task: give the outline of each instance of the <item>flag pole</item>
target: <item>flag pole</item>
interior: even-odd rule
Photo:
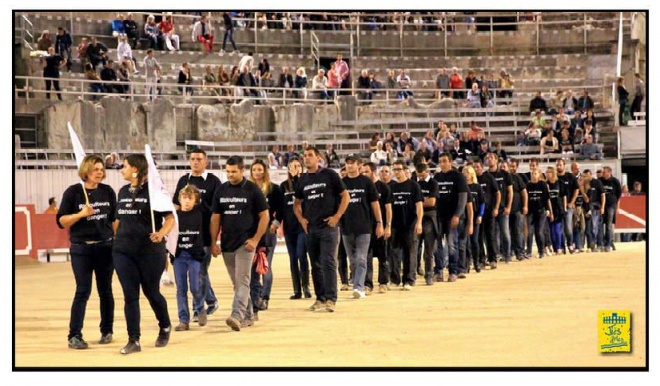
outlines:
[[[72,126],[70,122],[67,122],[67,126],[70,136],[74,152],[74,154],[77,166],[79,169],[86,155],[81,143]],[[87,206],[89,206],[89,200],[87,191],[85,187],[85,181],[81,180],[80,182],[83,190],[85,201]]]

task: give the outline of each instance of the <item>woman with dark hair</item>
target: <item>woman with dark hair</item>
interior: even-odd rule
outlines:
[[[117,274],[123,290],[125,304],[124,308],[129,340],[125,347],[120,350],[123,355],[141,351],[140,340],[140,314],[139,297],[141,288],[154,312],[160,329],[155,345],[157,348],[167,346],[172,329],[166,301],[160,292],[160,279],[166,265],[166,253],[164,236],[168,234],[175,224],[174,215],[170,212],[153,211],[151,207],[147,178],[148,164],[144,154],[131,154],[123,160],[122,178],[130,183],[121,188],[118,195],[117,214],[115,222],[116,237],[112,252]]]
[[[566,250],[561,250],[564,242],[563,238],[564,236],[562,228],[562,218],[566,212],[567,198],[563,182],[559,181],[557,173],[555,168],[551,166],[547,168],[546,173],[547,183],[551,208],[551,213],[548,220],[552,247],[552,251],[559,256],[560,250],[566,255]]]
[[[254,183],[259,187],[266,198],[269,208],[269,212],[270,220],[268,229],[259,242],[258,248],[265,248],[265,252],[270,267],[267,274],[263,275],[263,287],[260,281],[260,276],[256,271],[256,264],[252,264],[252,271],[250,289],[255,314],[260,310],[267,310],[273,281],[272,266],[272,261],[277,240],[277,230],[281,221],[276,219],[276,215],[283,210],[284,197],[279,186],[271,182],[270,178],[268,165],[263,160],[257,159],[252,164],[250,168],[250,176],[249,180]]]
[[[293,206],[295,189],[299,178],[302,173],[302,165],[299,158],[295,157],[289,160],[287,180],[283,181],[280,186],[284,197],[282,208],[276,215],[277,220],[284,224],[283,229],[284,236],[290,260],[290,267],[294,293],[289,299],[300,299],[304,296],[306,298],[311,298],[311,293],[309,289],[309,266],[305,241],[305,233],[295,215]]]
[[[112,255],[113,236],[114,234],[112,225],[115,218],[116,196],[111,186],[101,183],[105,176],[104,160],[95,154],[84,157],[77,174],[83,181],[72,185],[64,192],[56,219],[58,227],[69,229],[71,264],[76,283],[76,290],[71,309],[68,342],[68,347],[74,349],[86,349],[88,345],[83,338],[82,331],[87,302],[92,288],[92,275],[96,276],[96,285],[100,300],[100,327],[101,337],[98,344],[107,344],[112,342],[114,315],[114,299],[112,291],[112,275],[114,269]]]

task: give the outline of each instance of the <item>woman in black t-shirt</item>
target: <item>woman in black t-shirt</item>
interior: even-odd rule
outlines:
[[[277,232],[280,222],[275,217],[277,213],[282,211],[284,197],[280,188],[278,185],[271,183],[268,166],[263,160],[258,159],[254,161],[250,168],[250,181],[255,183],[259,187],[266,198],[269,208],[269,212],[270,220],[268,229],[262,237],[258,247],[264,247],[269,266],[268,274],[263,275],[263,287],[260,281],[262,275],[257,274],[256,269],[256,263],[252,267],[251,282],[250,286],[255,314],[259,310],[267,310],[273,281],[272,266],[272,261],[277,240]]]
[[[539,259],[545,256],[544,250],[545,238],[544,231],[547,216],[551,216],[551,206],[549,200],[548,188],[545,182],[540,180],[541,172],[537,169],[530,172],[530,180],[526,186],[528,194],[528,211],[527,220],[529,229],[534,229],[534,236],[538,247]]]
[[[469,241],[467,250],[471,257],[475,271],[480,273],[481,269],[479,261],[480,248],[479,237],[480,229],[485,209],[485,204],[483,191],[477,179],[476,173],[473,167],[469,165],[463,168],[463,171],[470,194],[473,210],[473,215],[472,234],[469,233],[469,226],[466,226],[466,230],[469,235]]]
[[[129,340],[126,346],[119,351],[124,355],[140,351],[140,316],[139,297],[141,287],[158,320],[160,329],[155,347],[163,347],[167,345],[171,331],[171,325],[166,301],[159,289],[160,278],[166,264],[166,253],[164,236],[168,234],[175,224],[173,213],[152,211],[148,189],[147,177],[148,165],[145,156],[140,154],[131,154],[123,160],[122,178],[131,182],[121,188],[118,195],[117,214],[115,223],[116,235],[112,253],[119,280],[122,286],[125,302],[124,310]]]
[[[548,167],[546,172],[547,182],[552,211],[549,221],[550,225],[550,234],[554,253],[558,255],[563,244],[563,238],[562,221],[563,217],[566,212],[566,195],[564,185],[558,178],[556,171],[554,167]]]
[[[305,241],[305,234],[294,212],[295,189],[302,171],[302,164],[298,158],[290,158],[288,165],[288,177],[280,186],[284,196],[284,202],[282,206],[282,210],[275,214],[277,220],[283,223],[283,232],[290,260],[290,267],[294,293],[289,299],[300,299],[304,295],[305,298],[311,298],[311,293],[309,289],[309,265]]]
[[[76,283],[76,290],[71,309],[68,343],[70,349],[86,349],[89,345],[83,340],[82,331],[86,307],[92,289],[92,275],[95,274],[97,289],[100,300],[100,309],[101,321],[100,325],[101,337],[98,344],[107,344],[112,341],[114,314],[114,299],[112,291],[112,276],[114,268],[112,257],[113,222],[115,218],[116,198],[114,190],[110,186],[100,183],[106,177],[103,159],[96,155],[85,156],[77,172],[83,182],[72,185],[64,192],[56,219],[58,227],[69,229],[71,264]]]

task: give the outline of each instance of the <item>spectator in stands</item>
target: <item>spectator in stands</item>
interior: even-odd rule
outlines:
[[[327,88],[328,88],[327,92],[330,97],[334,98],[340,86],[339,76],[336,70],[336,62],[332,62],[329,70],[327,76]]]
[[[338,155],[334,149],[332,144],[330,143],[326,145],[326,150],[323,154],[323,158],[325,162],[326,167],[335,168],[339,168],[340,166],[340,160]]]
[[[121,162],[117,153],[115,152],[111,152],[110,154],[105,157],[104,162],[106,170],[110,169],[114,169],[118,170],[123,168],[122,162]]]
[[[501,141],[497,140],[495,144],[497,148],[493,151],[500,161],[508,161],[509,158],[505,150],[503,149]]]
[[[512,98],[513,96],[514,83],[515,83],[512,79],[510,75],[506,70],[507,69],[502,69],[500,72],[499,86],[500,90],[499,95],[502,98]],[[507,104],[511,104],[510,100]]]
[[[288,167],[289,162],[292,158],[296,158],[299,156],[298,155],[295,151],[294,145],[292,144],[287,144],[286,148],[287,150],[285,154],[283,156],[283,166],[287,166]]]
[[[48,200],[48,206],[44,212],[42,213],[45,214],[57,214],[59,210],[57,203],[56,197],[50,197]]]
[[[563,104],[563,91],[561,90],[557,90],[557,91],[551,98],[549,107],[547,112],[551,115],[554,115],[558,113],[560,108],[562,108]]]
[[[261,62],[259,63],[258,68],[258,74],[259,76],[262,80],[262,85],[264,79],[270,79],[271,77],[270,66],[267,58],[263,58]]]
[[[536,110],[534,116],[531,121],[539,128],[545,129],[549,129],[550,128],[550,124],[545,120],[542,114],[541,110]]]
[[[162,21],[158,24],[158,28],[165,43],[166,47],[169,51],[180,51],[180,39],[179,35],[174,33],[174,26],[171,12],[166,15]]]
[[[371,82],[369,76],[368,70],[362,70],[360,76],[357,81],[357,88],[360,90],[358,95],[359,99],[363,101],[362,103],[366,104],[370,104],[373,97],[373,94],[371,90]]]
[[[449,96],[454,99],[465,99],[462,91],[463,87],[463,81],[462,77],[458,74],[458,70],[456,66],[452,68],[452,73],[449,79],[450,87],[451,91]]]
[[[464,81],[465,83],[465,89],[469,90],[473,89],[473,84],[478,84],[477,79],[475,75],[474,70],[470,69],[469,69],[466,77]]]
[[[85,66],[85,79],[94,82],[88,83],[90,90],[96,93],[102,93],[103,89],[100,77],[99,77],[94,68],[89,62]],[[96,95],[93,95],[92,100],[98,99]]]
[[[128,38],[125,36],[121,38],[117,48],[117,62],[121,64],[125,63],[126,67],[134,74],[139,74],[139,70],[137,70],[136,61],[133,55],[132,50],[128,42]]]
[[[277,145],[273,145],[272,150],[268,155],[269,167],[272,169],[277,169],[282,168],[283,164],[283,158],[279,151],[279,146]]]
[[[192,40],[196,42],[200,42],[203,44],[204,48],[207,53],[211,53],[213,49],[213,41],[214,37],[211,33],[211,24],[207,20],[206,15],[202,15],[198,21],[193,25],[192,32]],[[224,47],[222,52],[224,51]],[[233,35],[233,28],[232,33]]]
[[[109,93],[123,93],[123,88],[121,85],[110,83],[104,83],[107,82],[116,82],[118,79],[116,73],[114,69],[114,61],[109,59],[106,65],[101,71],[100,76],[101,80],[104,81],[103,86],[104,92]]]
[[[634,181],[633,186],[633,191],[631,192],[630,193],[631,196],[642,196],[646,195],[645,192],[642,191],[642,183],[638,181]]]
[[[370,88],[373,90],[377,90],[382,88],[381,82],[376,79],[376,76],[374,71],[373,70],[368,73]],[[378,93],[378,91],[373,91],[372,94]]]
[[[484,138],[484,131],[482,127],[477,126],[474,121],[470,121],[470,127],[468,132],[468,136],[469,140],[472,144],[471,148],[473,151],[473,153],[477,153],[479,145],[479,141]]]
[[[630,111],[631,119],[635,119],[634,113],[641,112],[641,108],[642,102],[644,98],[645,88],[644,83],[639,73],[635,73],[635,79],[634,90],[635,96],[631,105]]]
[[[619,76],[617,83],[617,93],[619,106],[618,123],[621,127],[627,123],[624,120],[624,115],[628,100],[629,94],[624,84],[624,78]]]
[[[130,73],[128,68],[125,62],[121,62],[118,69],[116,73],[117,80],[124,83],[116,86],[121,89],[120,93],[127,94],[130,90]]]
[[[583,127],[583,120],[581,112],[577,110],[574,115],[572,119],[570,121],[570,127],[572,132],[574,132],[576,128]]]
[[[533,113],[538,110],[539,110],[545,113],[548,110],[546,102],[543,98],[541,94],[541,91],[537,91],[536,96],[531,100],[529,110],[532,114]]]
[[[487,139],[483,138],[479,141],[479,147],[477,153],[478,156],[482,163],[483,163],[485,158],[488,153],[490,153],[490,149],[489,144]]]
[[[383,149],[383,145],[382,141],[377,141],[376,146],[376,150],[373,151],[370,157],[371,162],[372,162],[378,166],[382,166],[388,163],[389,154]]]
[[[476,82],[471,85],[471,89],[468,91],[467,100],[467,107],[472,108],[481,108],[481,101],[480,92],[478,86]]]
[[[433,150],[429,149],[424,141],[421,141],[420,144],[419,148],[416,152],[417,157],[418,156],[423,156],[426,161],[427,161],[431,160],[433,152]],[[449,146],[448,142],[445,142],[445,147],[449,147],[453,147],[453,140],[452,138],[451,146]]]
[[[337,73],[341,89],[351,89],[350,76],[350,70],[347,62],[343,60],[342,54],[337,54],[336,59],[335,66],[335,70]]]
[[[527,145],[526,144],[525,131],[519,131],[516,137],[515,146],[519,147]]]
[[[590,120],[592,125],[594,129],[597,127],[597,120],[594,114],[594,111],[590,109],[591,110],[587,110],[586,113],[585,117],[582,122],[582,128],[584,128],[584,125],[587,120]]]
[[[231,16],[229,12],[223,12],[222,14],[225,31],[223,37],[223,44],[222,48],[220,52],[222,55],[225,51],[226,47],[226,43],[229,38],[230,43],[231,42],[234,52],[239,53],[233,37],[234,29],[234,24]],[[212,36],[211,38],[211,45],[212,43]]]
[[[583,91],[583,95],[578,101],[578,105],[579,109],[581,112],[585,112],[590,109],[594,109],[594,103],[592,99],[589,95],[589,93],[586,89]]]
[[[562,154],[573,154],[574,152],[574,145],[569,136],[569,134],[568,130],[562,130],[561,133],[561,137],[559,141],[559,146]]]
[[[89,46],[88,38],[84,37],[80,39],[82,40],[81,41],[77,47],[77,58],[81,60],[84,69],[86,63],[88,62],[88,55],[87,53]]]
[[[146,76],[146,82],[147,84],[146,89],[149,100],[154,100],[158,92],[157,87],[158,79],[161,72],[161,68],[158,62],[154,56],[154,52],[152,48],[147,50],[147,55],[144,59],[145,72]]]
[[[137,45],[139,38],[138,25],[133,19],[133,13],[128,13],[124,22],[124,30],[128,39],[129,39],[133,42],[132,47],[137,49]]]
[[[562,102],[562,106],[565,112],[570,115],[573,114],[576,109],[578,109],[578,102],[576,98],[572,95],[572,90],[568,90],[565,97]]]
[[[243,91],[245,96],[250,96],[254,97],[253,103],[259,104],[259,99],[258,101],[259,94],[257,90],[251,87],[257,86],[257,81],[253,74],[249,71],[247,66],[243,66],[243,70],[238,78],[237,82],[237,86],[244,87]]]
[[[296,75],[294,79],[294,83],[295,89],[301,91],[294,91],[294,97],[300,99],[307,99],[307,85],[308,81],[304,66],[300,66],[296,71]]]
[[[598,160],[602,159],[602,155],[598,145],[593,142],[593,137],[589,135],[585,137],[585,143],[581,145],[580,150],[580,159]]]
[[[178,76],[178,84],[183,85],[178,87],[179,91],[181,92],[184,97],[192,96],[194,92],[193,88],[188,86],[193,83],[193,79],[190,68],[187,62],[183,62],[180,69]]]
[[[73,42],[71,37],[69,33],[62,27],[58,27],[58,31],[55,42],[55,53],[60,55],[64,59],[66,60],[67,71],[71,73],[72,60],[71,53],[71,49]]]
[[[144,28],[144,32],[145,36],[149,39],[150,43],[150,49],[160,49],[160,31],[155,21],[155,17],[152,15],[148,15]]]
[[[101,63],[105,66],[108,59],[107,55],[108,49],[105,45],[100,42],[98,42],[96,37],[92,37],[92,40],[88,47],[86,52],[89,60],[95,70],[99,63]]]
[[[524,133],[526,141],[526,145],[530,146],[535,145],[539,145],[541,137],[541,129],[532,121],[529,125],[527,130]]]
[[[442,68],[436,78],[435,83],[436,89],[439,89],[435,93],[435,99],[442,99],[441,96],[446,97],[450,96],[450,90],[449,92],[450,84],[450,78],[447,72],[446,68]]]
[[[495,107],[495,101],[494,103],[492,92],[490,91],[488,86],[484,83],[483,83],[481,87],[480,98],[481,107],[484,108],[491,108]],[[494,113],[492,112],[488,112],[487,115],[491,115]]]
[[[427,148],[432,152],[434,152],[439,146],[436,140],[434,139],[432,130],[428,130],[425,134],[423,139],[422,140],[426,145]]]
[[[551,130],[547,130],[546,135],[541,141],[540,155],[548,154],[553,153],[559,153],[560,151],[557,138],[554,136],[554,132]]]
[[[412,149],[412,145],[410,143],[406,143],[402,152],[402,158],[406,165],[411,165],[412,161],[415,156],[416,152]]]
[[[327,90],[328,86],[328,79],[325,75],[325,70],[321,68],[318,71],[317,75],[313,78],[312,83],[312,90],[319,93],[319,97],[323,100],[331,98]]]
[[[589,136],[593,137],[595,143],[596,142],[598,141],[598,136],[596,128],[592,125],[591,121],[587,119],[584,123],[584,133],[583,133],[585,141],[586,141],[586,137]]]
[[[289,67],[285,66],[283,67],[282,68],[282,73],[280,74],[278,86],[279,87],[285,89],[282,91],[286,94],[286,89],[291,89],[294,87],[294,83],[292,75],[290,74]]]
[[[52,46],[53,44],[49,30],[43,30],[41,36],[38,38],[37,43],[37,50],[42,51],[48,51],[48,48]]]
[[[224,66],[220,65],[218,68],[218,73],[216,78],[221,89],[222,95],[229,96],[231,95],[230,87],[232,84],[231,80],[230,76],[226,71]],[[235,82],[233,84],[235,87]]]
[[[561,126],[563,126],[563,122],[565,122],[565,121],[570,123],[571,118],[566,112],[564,108],[560,108],[559,111],[559,113],[557,115],[557,119],[561,124]]]
[[[210,92],[217,96],[221,96],[220,95],[217,79],[215,74],[214,74],[210,65],[205,66],[205,73],[202,79],[202,83],[205,90],[210,90]]]
[[[398,155],[397,151],[394,147],[392,142],[385,142],[385,151],[387,154],[388,160],[387,164],[391,164],[398,159]]]
[[[418,140],[413,137],[411,137],[409,133],[405,131],[401,133],[397,146],[397,151],[398,149],[399,153],[403,153],[406,144],[410,144],[412,148],[413,151],[415,152],[419,149],[420,143]]]
[[[252,52],[248,52],[245,56],[244,54],[239,61],[238,66],[240,72],[243,72],[243,68],[245,67],[251,72],[254,66],[254,59],[253,54]],[[291,84],[293,83],[292,81]]]
[[[45,78],[46,94],[47,99],[50,99],[50,91],[52,85],[55,90],[58,100],[62,100],[59,83],[60,73],[60,69],[66,65],[66,60],[59,55],[55,53],[55,49],[53,46],[49,46],[47,50],[49,55],[41,58],[41,63],[43,70],[43,77]]]
[[[112,36],[118,38],[119,41],[121,38],[126,36],[125,24],[124,23],[125,18],[123,14],[119,13],[121,14],[117,14],[117,19],[113,20],[111,23],[112,32]]]
[[[377,142],[381,140],[380,138],[380,134],[378,133],[374,133],[371,138],[368,144],[369,146],[369,151],[372,152],[376,150],[377,148]]]
[[[391,69],[389,70],[388,71],[387,84],[387,88],[390,89],[396,89],[397,87],[395,72],[395,71]]]
[[[411,81],[410,76],[406,75],[405,70],[401,69],[399,74],[396,79],[397,85],[400,91],[397,94],[397,99],[405,99],[413,95],[413,91],[410,91]]]

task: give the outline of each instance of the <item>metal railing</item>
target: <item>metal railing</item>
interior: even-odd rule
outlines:
[[[23,46],[31,51],[34,51],[33,45],[35,41],[34,36],[34,27],[32,22],[28,18],[27,14],[23,14],[20,16],[21,32],[21,38]]]

